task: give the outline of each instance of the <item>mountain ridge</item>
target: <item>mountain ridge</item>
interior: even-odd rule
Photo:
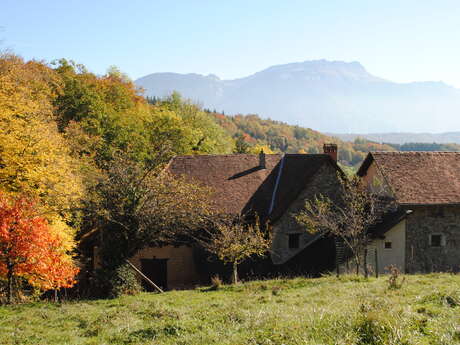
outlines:
[[[432,133],[412,133],[408,132],[392,133],[324,133],[325,135],[336,137],[344,141],[351,142],[359,138],[369,140],[380,143],[400,144],[415,143],[431,143],[448,144],[453,143],[460,144],[460,131],[456,132]]]
[[[358,62],[329,61],[324,59],[271,66],[246,77],[224,80],[213,74],[205,76],[197,73],[180,74],[171,72],[153,73],[136,80],[136,84],[144,89],[147,96],[163,97],[175,91],[209,109],[214,109],[230,114],[257,114],[262,117],[316,129],[323,132],[352,133],[397,132],[441,132],[460,128],[460,119],[456,115],[460,113],[460,90],[439,81],[427,81],[404,83],[397,83],[372,75]]]

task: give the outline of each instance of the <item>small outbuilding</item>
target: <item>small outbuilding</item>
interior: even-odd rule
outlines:
[[[387,216],[374,230],[376,238],[371,246],[377,253],[378,270],[383,273],[388,265],[394,265],[404,272],[409,273],[443,271],[460,271],[460,153],[456,152],[370,152],[357,173],[371,189],[380,189],[394,198],[399,206],[399,210]]]

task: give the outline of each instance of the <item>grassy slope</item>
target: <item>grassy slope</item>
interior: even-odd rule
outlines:
[[[246,283],[235,287],[226,286],[218,291],[172,291],[161,295],[148,293],[111,300],[85,301],[60,304],[41,303],[0,307],[0,344],[12,344],[239,344],[460,344],[460,275],[436,274],[423,276],[407,276],[403,288],[396,290],[388,290],[387,277],[365,281],[361,278],[344,277],[339,281],[335,278],[279,280]]]

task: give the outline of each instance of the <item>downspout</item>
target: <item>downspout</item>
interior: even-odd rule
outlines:
[[[284,165],[285,158],[285,154],[283,154],[281,159],[280,161],[280,165],[278,170],[278,174],[276,180],[272,196],[268,213],[268,217],[271,214],[274,208],[277,191],[281,178],[282,172]]]

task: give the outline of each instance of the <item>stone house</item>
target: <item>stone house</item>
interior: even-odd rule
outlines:
[[[397,266],[402,271],[408,273],[440,271],[460,271],[460,153],[454,152],[370,152],[359,169],[358,174],[371,189],[380,189],[394,197],[399,207],[398,211],[388,216],[374,229],[375,239],[370,247],[377,253],[378,271],[383,273],[386,267],[392,264]]]
[[[300,273],[314,275],[334,267],[335,248],[333,240],[309,234],[297,224],[293,216],[304,204],[306,200],[320,193],[334,198],[339,184],[337,173],[341,171],[337,164],[337,145],[325,145],[325,154],[245,154],[178,156],[173,158],[165,168],[173,174],[184,176],[194,182],[209,187],[213,190],[211,198],[218,211],[228,214],[257,214],[263,224],[268,221],[275,236],[271,255],[267,259],[243,264],[240,269],[240,275],[268,276],[278,274]],[[192,246],[169,246],[144,248],[130,261],[159,285],[165,288],[181,288],[209,281],[209,277],[221,268],[211,267],[198,247]]]

